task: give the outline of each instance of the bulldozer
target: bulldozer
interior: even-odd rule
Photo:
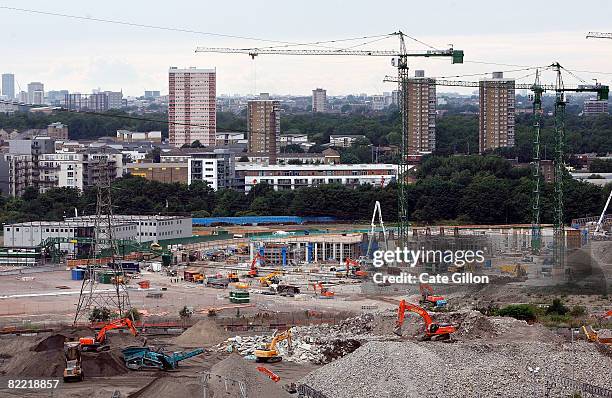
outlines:
[[[456,332],[456,328],[453,324],[437,323],[434,322],[426,310],[416,305],[409,303],[402,299],[399,304],[396,325],[394,332],[398,336],[402,337],[402,328],[405,318],[405,312],[408,311],[418,314],[425,321],[425,334],[421,337],[420,341],[431,340],[443,340],[450,339],[452,333]]]
[[[63,372],[63,378],[64,382],[77,381],[83,381],[84,377],[84,373],[82,369],[81,362],[81,347],[79,341],[70,341],[64,343],[65,368]]]
[[[266,362],[270,363],[275,362],[280,362],[282,358],[276,348],[277,344],[281,341],[286,340],[288,341],[288,351],[291,355],[292,351],[291,338],[291,333],[290,329],[275,335],[270,343],[264,347],[255,350],[256,362]]]

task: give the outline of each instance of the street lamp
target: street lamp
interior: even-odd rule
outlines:
[[[540,367],[537,367],[533,368],[530,366],[529,365],[528,370],[531,374],[533,378],[533,396],[536,397],[536,382],[537,374],[539,373]]]

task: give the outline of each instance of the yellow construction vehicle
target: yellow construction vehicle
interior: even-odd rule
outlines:
[[[604,331],[600,330],[599,332],[594,330],[591,325],[582,326],[582,330],[586,337],[589,342],[596,342],[612,346],[612,333],[608,333],[604,335]]]
[[[75,381],[83,381],[84,375],[81,365],[81,345],[79,341],[72,342],[64,342],[65,368],[63,372],[63,378],[64,382]]]
[[[526,267],[523,266],[519,264],[514,264],[516,265],[504,265],[500,267],[501,272],[506,274],[510,274],[512,276],[516,278],[527,278],[527,272]]]
[[[260,349],[255,350],[256,362],[278,362],[282,360],[282,358],[276,348],[277,344],[281,341],[286,340],[288,341],[288,351],[291,355],[292,351],[291,340],[291,333],[290,329],[275,335],[272,340],[271,343],[265,346]]]
[[[284,275],[283,274],[283,273],[279,271],[275,271],[271,272],[267,275],[259,278],[259,279],[261,286],[266,287],[270,286],[271,283],[278,283],[279,279],[278,276]]]

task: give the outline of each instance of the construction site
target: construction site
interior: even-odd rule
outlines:
[[[392,56],[399,75],[384,79],[397,84],[403,128],[399,155],[397,224],[384,224],[380,202],[372,203],[372,222],[300,224],[249,223],[193,227],[190,216],[152,217],[113,214],[110,178],[100,177],[95,214],[52,224],[33,222],[5,226],[5,240],[13,239],[26,228],[81,235],[48,237],[28,250],[6,247],[0,251],[0,388],[0,397],[237,397],[385,398],[406,397],[612,397],[612,217],[607,214],[612,192],[601,214],[565,222],[563,189],[566,92],[590,92],[607,101],[609,86],[597,84],[574,87],[563,86],[561,65],[554,63],[548,67],[557,77],[556,84],[540,84],[538,74],[533,84],[515,86],[533,92],[534,144],[531,223],[500,225],[418,225],[409,221],[405,190],[409,180],[406,114],[408,106],[408,57],[443,57],[462,64],[464,51],[451,49],[413,53],[406,50],[403,32],[393,33],[400,45],[398,51],[279,50],[200,48],[195,52],[243,53],[255,57],[261,54],[321,55]],[[541,221],[540,118],[543,92],[555,93],[555,172],[553,220]],[[175,221],[176,239],[136,239],[144,222],[156,226]],[[436,84],[475,88],[475,83],[440,80]]]

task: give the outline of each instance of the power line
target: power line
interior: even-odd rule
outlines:
[[[12,7],[4,6],[0,6],[0,9],[36,14],[83,20],[121,25],[128,26],[178,32],[196,34],[210,36],[248,40],[274,43],[285,44],[300,45],[300,43],[295,43],[286,41],[274,40],[245,36],[208,32],[164,26],[135,23],[136,22],[123,21],[75,15],[60,13],[37,10]]]

